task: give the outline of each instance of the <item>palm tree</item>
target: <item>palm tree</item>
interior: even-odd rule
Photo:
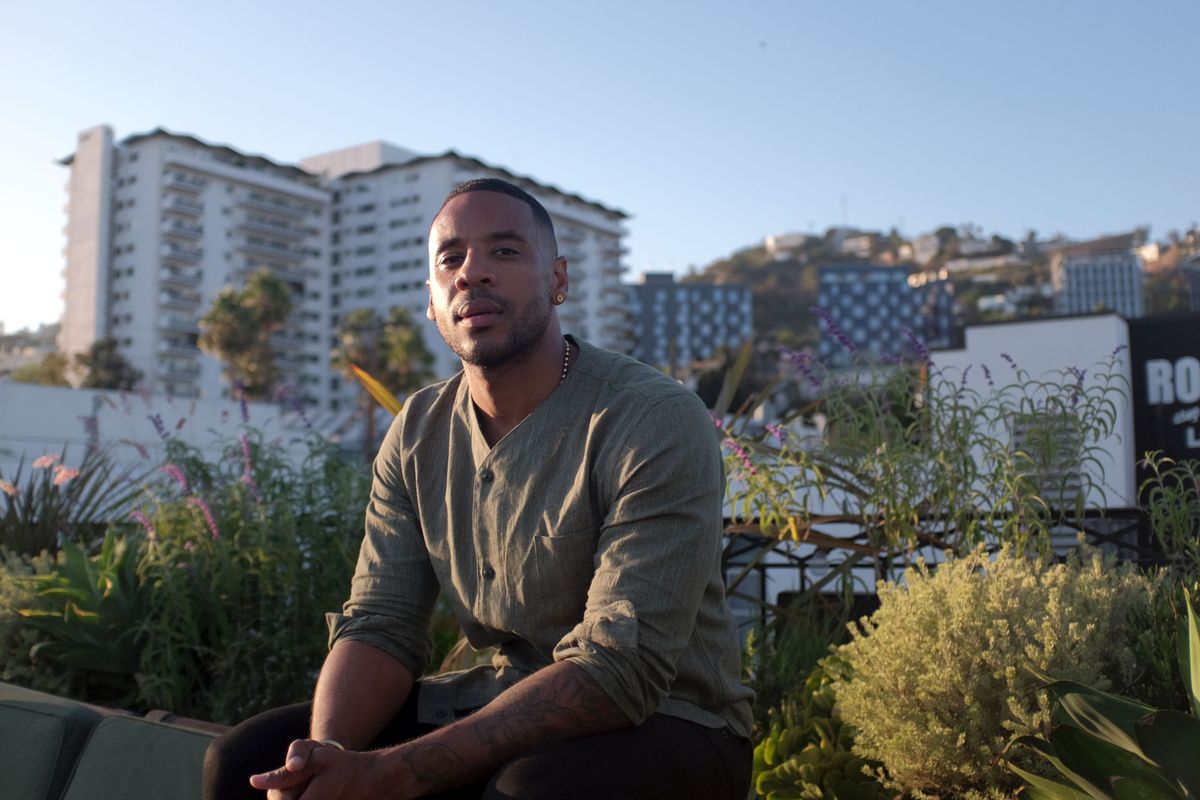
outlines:
[[[142,377],[142,373],[131,365],[119,351],[116,339],[110,336],[95,341],[86,352],[75,354],[74,366],[82,375],[81,388],[112,389],[126,391],[134,389]]]
[[[339,345],[331,352],[332,366],[348,378],[353,378],[351,364],[358,366],[400,397],[408,394],[432,380],[434,358],[425,345],[422,333],[404,307],[394,307],[385,323],[373,309],[363,308],[350,312],[339,327]],[[365,388],[360,387],[360,405],[366,420],[365,454],[370,458],[376,435],[374,402]]]
[[[197,343],[201,350],[220,359],[225,364],[225,373],[232,383],[240,384],[247,399],[265,399],[278,378],[278,371],[269,342],[270,335],[285,323],[292,310],[291,290],[286,282],[264,267],[252,275],[241,291],[227,286],[218,295],[209,311],[200,321],[201,334]]]

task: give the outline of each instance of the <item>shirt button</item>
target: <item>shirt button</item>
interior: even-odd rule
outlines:
[[[496,573],[492,566],[486,565],[482,571],[482,575],[485,579],[490,580],[494,579]]]
[[[491,483],[494,479],[494,474],[492,470],[488,468],[484,468],[479,474],[480,480],[484,483]]]

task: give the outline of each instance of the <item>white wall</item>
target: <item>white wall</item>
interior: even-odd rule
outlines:
[[[159,414],[169,434],[202,450],[211,461],[219,458],[223,447],[236,442],[239,432],[254,431],[289,455],[293,463],[299,463],[306,451],[302,441],[309,430],[297,415],[269,403],[247,403],[248,423],[243,424],[239,402],[228,400],[188,400],[120,392],[41,386],[0,379],[0,474],[11,479],[23,455],[26,475],[33,460],[45,453],[61,454],[66,447],[65,465],[76,467],[86,451],[88,436],[84,418],[97,417],[99,444],[113,444],[112,453],[118,465],[134,464],[161,465],[166,446],[149,417]],[[148,460],[141,457],[139,446],[147,452]]]

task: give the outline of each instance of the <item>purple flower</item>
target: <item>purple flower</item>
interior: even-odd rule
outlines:
[[[141,523],[147,532],[148,538],[151,542],[157,542],[157,536],[154,528],[146,514],[139,510],[135,510],[130,512],[129,516]]]
[[[1072,407],[1076,406],[1079,398],[1079,395],[1082,390],[1087,371],[1086,369],[1080,370],[1074,367],[1071,367],[1067,370],[1076,377],[1076,382],[1073,387],[1070,403]]]
[[[244,424],[249,422],[248,406],[246,397],[245,386],[243,382],[239,380],[235,382],[235,389],[238,396],[240,407],[240,411],[242,418]]]
[[[189,494],[189,486],[185,475],[179,467],[173,464],[168,464],[162,467],[162,471],[165,472],[175,480],[180,487],[182,494],[185,496]]]
[[[149,453],[145,447],[141,443],[128,439],[121,439],[119,442],[133,446],[138,452],[140,456],[143,460],[149,460]]]
[[[1007,353],[1000,353],[1001,357],[1011,366],[1014,371],[1015,371],[1019,368],[1013,358]]]
[[[810,311],[826,323],[828,333],[834,337],[849,353],[854,353],[857,349],[855,345],[833,319],[829,312],[819,306],[814,305],[810,307]]]
[[[175,426],[176,431],[180,430],[185,425],[186,421],[186,417],[181,417],[178,421]]]
[[[197,497],[189,497],[187,500],[188,504],[197,508],[202,512],[212,536],[214,540],[219,539],[219,531],[215,519],[211,510],[207,504],[201,499]]]
[[[252,473],[251,447],[246,436],[243,432],[239,437],[242,452],[244,473],[248,475]]]
[[[994,387],[994,383],[989,369],[986,365],[981,365],[981,368],[984,374],[989,387]]]
[[[783,431],[780,425],[767,423],[764,428],[779,441],[782,442],[784,438]]]
[[[717,416],[710,413],[710,418],[711,418],[715,428],[719,430],[723,429],[723,424],[721,419]]]
[[[819,389],[821,386],[821,382],[812,370],[810,365],[813,359],[810,353],[791,350],[785,347],[780,347],[779,352],[783,355],[810,381],[814,387]]]
[[[153,423],[156,431],[163,440],[169,439],[169,435],[166,429],[161,415],[156,413],[157,414],[148,415],[148,419]]]
[[[261,506],[263,503],[263,499],[260,491],[254,479],[251,474],[248,472],[239,477],[239,481],[248,487],[254,496],[257,504]]]
[[[928,350],[924,343],[918,338],[914,332],[905,326],[901,331],[913,346],[917,353],[918,359],[921,363],[930,363],[930,355]]]
[[[965,387],[967,383],[968,378],[972,365],[969,364],[963,371],[961,377],[960,386]]]
[[[1115,357],[1128,348],[1128,345],[1122,344],[1116,347],[1112,352],[1110,357]]]
[[[747,471],[751,475],[758,475],[746,450],[735,440],[731,437],[727,437],[723,443],[733,451],[738,457]]]

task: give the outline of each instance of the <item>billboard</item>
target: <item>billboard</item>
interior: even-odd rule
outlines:
[[[1139,318],[1129,321],[1129,334],[1136,452],[1139,458],[1147,451],[1158,450],[1175,460],[1200,459],[1200,314],[1190,314]]]

